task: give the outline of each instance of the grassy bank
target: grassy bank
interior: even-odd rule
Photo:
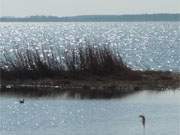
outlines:
[[[120,96],[137,91],[145,89],[156,90],[169,89],[175,89],[179,87],[180,83],[180,75],[176,73],[159,71],[139,71],[130,69],[123,61],[120,54],[119,54],[113,50],[108,46],[98,47],[86,45],[85,47],[80,47],[72,49],[66,50],[60,53],[56,53],[53,50],[47,53],[45,50],[27,50],[21,51],[17,50],[12,53],[8,53],[6,50],[0,61],[1,83],[1,93],[9,93],[19,95],[40,96],[59,95],[65,92],[68,92],[68,94],[74,96],[79,95],[90,98],[102,98],[108,97],[108,98]]]

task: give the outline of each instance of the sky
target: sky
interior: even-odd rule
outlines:
[[[40,15],[44,15],[65,16],[86,15],[109,14],[107,15],[112,14],[116,15],[123,14],[130,14],[163,13],[180,13],[180,0],[0,0],[0,16],[18,16],[23,17],[21,16]]]

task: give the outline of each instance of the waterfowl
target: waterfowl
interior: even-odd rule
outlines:
[[[142,120],[142,124],[145,129],[145,124],[146,120],[144,115],[139,115],[139,116]]]
[[[20,102],[18,103],[23,104],[24,103],[24,99],[22,99],[18,101]]]

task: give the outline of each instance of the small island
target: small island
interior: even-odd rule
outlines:
[[[17,50],[10,54],[6,50],[1,61],[0,69],[1,75],[1,94],[6,95],[15,95],[33,97],[44,97],[59,96],[64,94],[68,97],[89,98],[89,99],[104,98],[118,98],[138,91],[145,90],[151,90],[160,91],[168,89],[176,89],[180,87],[180,74],[168,71],[158,71],[148,70],[146,71],[134,70],[127,66],[125,62],[122,59],[120,53],[114,53],[113,49],[108,45],[101,47],[87,45],[85,46],[67,50],[58,54],[51,51],[47,54],[44,50],[28,50],[21,51]]]

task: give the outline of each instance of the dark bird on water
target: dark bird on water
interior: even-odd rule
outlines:
[[[139,115],[139,116],[142,120],[142,124],[145,129],[145,124],[146,120],[144,115]]]
[[[24,103],[24,99],[22,99],[18,101],[20,102],[18,103],[23,104]]]

